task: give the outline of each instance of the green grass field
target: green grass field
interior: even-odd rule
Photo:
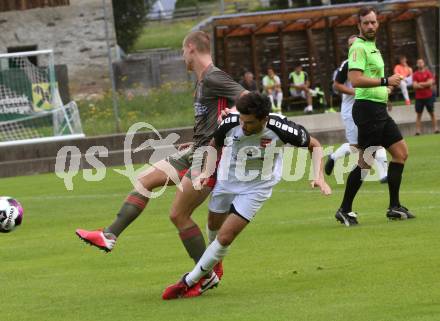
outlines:
[[[149,49],[160,48],[181,49],[183,40],[184,38],[199,21],[190,19],[188,20],[184,20],[173,22],[164,21],[162,22],[151,22],[145,26],[141,34],[134,44],[132,51],[139,51]]]
[[[232,246],[225,262],[225,275],[219,287],[198,298],[164,302],[161,298],[162,290],[194,266],[186,254],[168,217],[168,212],[174,193],[172,187],[160,198],[151,202],[149,208],[121,237],[113,253],[105,254],[79,241],[74,234],[75,227],[96,228],[110,223],[130,187],[128,180],[108,169],[106,179],[101,182],[86,182],[80,177],[75,179],[74,191],[66,191],[62,181],[53,174],[0,179],[1,194],[15,196],[26,207],[23,225],[13,233],[0,235],[0,285],[3,295],[0,321],[53,321],[220,320],[374,321],[438,321],[440,317],[439,231],[440,227],[440,135],[409,137],[410,157],[405,170],[401,194],[402,202],[418,216],[414,221],[389,222],[384,217],[388,199],[387,187],[376,182],[365,182],[354,205],[360,216],[360,226],[349,229],[335,223],[333,216],[340,202],[344,186],[331,181],[335,194],[327,198],[309,189],[307,181],[281,182],[256,218]],[[193,214],[202,227],[206,221],[206,203]]]

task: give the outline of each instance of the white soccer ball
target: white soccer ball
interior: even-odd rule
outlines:
[[[10,232],[22,223],[23,215],[24,211],[23,208],[19,202],[11,197],[4,196],[0,198],[0,233],[6,233]]]

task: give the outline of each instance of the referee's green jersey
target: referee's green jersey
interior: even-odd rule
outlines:
[[[352,45],[349,51],[349,70],[358,70],[362,71],[364,76],[371,78],[380,78],[384,77],[384,62],[380,52],[377,48],[375,42],[358,37]],[[363,88],[355,88],[355,100],[368,100],[381,103],[387,103],[388,99],[388,92],[386,86],[377,86],[379,87]]]

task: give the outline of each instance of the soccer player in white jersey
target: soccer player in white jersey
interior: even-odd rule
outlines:
[[[332,173],[336,160],[352,153],[357,152],[358,134],[358,129],[354,122],[352,114],[352,108],[355,101],[355,91],[348,79],[348,59],[341,64],[341,66],[337,69],[333,84],[334,89],[338,92],[342,94],[341,113],[341,117],[344,124],[347,143],[342,144],[338,149],[329,156],[325,165],[325,172],[328,176]],[[380,182],[385,184],[387,181],[387,160],[385,148],[380,148],[375,152],[376,167],[378,171]],[[356,39],[358,35],[351,35],[348,40],[348,47],[349,49]]]
[[[324,196],[332,193],[324,178],[322,159],[322,148],[318,140],[310,136],[304,127],[288,120],[283,116],[269,113],[271,109],[271,103],[268,97],[255,91],[239,98],[236,106],[239,113],[231,113],[223,121],[215,133],[211,143],[219,151],[223,148],[221,159],[218,167],[217,182],[212,193],[209,205],[210,212],[222,215],[229,214],[218,232],[216,239],[212,242],[194,268],[175,284],[166,288],[162,296],[165,300],[178,298],[199,296],[205,291],[217,285],[219,281],[215,273],[211,271],[216,264],[224,258],[231,243],[253,218],[266,200],[271,196],[273,186],[280,182],[282,167],[282,156],[280,152],[275,152],[276,148],[287,144],[295,146],[308,148],[312,154],[314,173],[314,178],[311,183],[312,187],[319,187]]]

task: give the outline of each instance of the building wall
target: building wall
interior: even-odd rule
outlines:
[[[7,53],[7,48],[36,45],[38,49],[53,49],[55,54],[55,64],[67,64],[70,91],[73,96],[80,94],[101,92],[106,89],[110,88],[107,51],[105,36],[104,13],[101,0],[70,0],[70,5],[66,6],[38,8],[27,10],[0,12],[0,53]],[[113,59],[115,59],[115,52],[114,48],[116,40],[111,0],[106,0],[110,43],[112,47]],[[39,64],[45,64],[39,60]]]

